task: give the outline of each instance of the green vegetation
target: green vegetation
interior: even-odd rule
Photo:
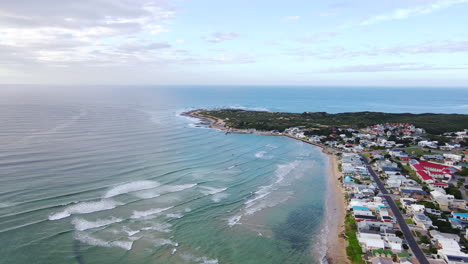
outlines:
[[[347,246],[346,251],[349,258],[353,264],[365,264],[364,260],[362,258],[362,249],[359,244],[356,233],[357,232],[357,228],[355,220],[350,214],[347,214],[345,220],[345,233],[347,237],[349,245]]]
[[[438,217],[430,214],[426,215],[430,218],[431,218],[433,225],[438,227],[438,231],[445,233],[459,234],[460,232],[460,230],[452,228],[447,216],[443,215],[442,214],[442,218],[446,221],[440,220],[439,221]]]
[[[468,176],[468,168],[464,168],[455,174],[458,174],[456,175],[464,176]]]
[[[396,236],[402,238],[403,238],[403,234],[404,235],[402,231],[398,230],[396,230],[395,233]]]
[[[405,219],[405,221],[409,226],[410,224],[413,225],[414,223],[412,219]]]
[[[431,243],[429,237],[425,235],[421,235],[419,238],[420,245],[421,244],[429,244]]]
[[[457,199],[463,199],[462,196],[461,192],[458,187],[454,186],[449,186],[446,190],[447,194],[450,194],[454,196],[456,200]]]
[[[433,154],[433,153],[429,151],[431,150],[427,151],[426,150],[419,148],[406,148],[405,150],[408,154],[413,155],[413,154],[417,156],[425,155],[429,155]]]
[[[424,207],[426,208],[438,210],[440,210],[440,208],[438,204],[430,201],[419,201],[415,203],[417,203],[418,204],[426,206]]]
[[[445,132],[458,131],[468,127],[468,115],[458,114],[415,114],[403,113],[399,114],[393,113],[369,112],[359,112],[332,114],[321,112],[287,113],[239,110],[229,109],[208,111],[210,110],[200,112],[201,115],[214,117],[225,120],[227,126],[241,129],[274,130],[283,131],[287,128],[295,126],[299,126],[310,129],[317,134],[328,134],[330,128],[338,126],[358,129],[371,125],[382,123],[411,123],[418,127],[424,128],[429,134],[441,134]]]
[[[410,258],[411,257],[409,253],[403,252],[401,253],[397,253],[397,256],[400,258]]]
[[[423,184],[422,183],[421,179],[417,176],[415,171],[411,169],[412,168],[408,165],[404,165],[406,166],[402,166],[402,173],[406,172],[407,173],[408,173],[409,178],[419,183],[419,184]]]

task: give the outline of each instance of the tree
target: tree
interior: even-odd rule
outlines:
[[[399,230],[397,230],[396,232],[395,230],[395,235],[401,238],[403,237],[403,232]]]
[[[407,244],[403,244],[402,246],[404,250],[408,250],[409,248]]]

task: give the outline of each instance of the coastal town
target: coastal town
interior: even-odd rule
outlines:
[[[336,185],[341,191],[344,197],[343,225],[337,231],[339,239],[345,241],[347,262],[352,263],[392,264],[396,263],[445,264],[455,264],[468,263],[468,194],[465,179],[468,175],[468,129],[444,133],[437,135],[427,133],[425,129],[409,123],[381,123],[358,129],[343,127],[328,127],[321,129],[311,129],[299,126],[290,127],[281,132],[277,130],[265,131],[253,129],[239,129],[227,127],[222,119],[206,116],[199,116],[195,110],[190,116],[204,119],[210,127],[224,130],[228,133],[251,133],[275,136],[285,136],[318,146],[334,160],[338,170]],[[332,254],[327,254],[322,263],[342,263],[345,261],[335,259]]]
[[[346,199],[345,231],[341,234],[348,242],[347,253],[351,263],[391,264],[396,263],[446,263],[451,264],[468,263],[468,210],[466,201],[465,178],[468,174],[468,152],[464,143],[468,136],[468,130],[445,133],[443,143],[425,137],[425,130],[406,123],[375,124],[360,130],[335,128],[325,135],[313,134],[298,127],[293,127],[285,130],[284,135],[305,141],[309,141],[325,148],[339,159],[340,183]]]

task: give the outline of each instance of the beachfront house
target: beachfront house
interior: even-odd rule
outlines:
[[[449,264],[451,264],[468,263],[468,254],[463,253],[461,250],[460,246],[456,240],[454,239],[449,238],[441,236],[439,236],[435,238],[435,246],[438,250],[437,253]]]
[[[417,213],[413,215],[413,218],[412,218],[416,226],[420,227],[426,230],[428,230],[431,226],[432,228],[432,221],[430,218],[423,214],[419,214]]]

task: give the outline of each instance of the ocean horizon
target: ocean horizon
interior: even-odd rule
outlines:
[[[284,112],[327,112],[331,113],[369,111],[397,113],[451,113],[468,114],[468,89],[452,88],[437,88],[425,89],[411,88],[329,87],[308,89],[304,87],[266,86],[220,86],[134,87],[130,86],[104,87],[100,86],[77,89],[26,85],[24,89],[6,88],[0,99],[0,234],[0,263],[296,263],[313,263],[323,255],[326,236],[326,198],[331,190],[327,187],[328,159],[319,148],[289,138],[254,135],[229,134],[208,128],[195,119],[182,116],[183,112],[195,109],[232,108],[250,110]]]

